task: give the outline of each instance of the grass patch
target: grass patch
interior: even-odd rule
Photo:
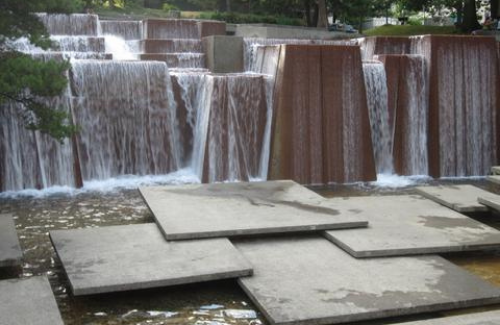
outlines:
[[[460,32],[453,26],[435,26],[413,25],[386,25],[364,31],[364,34],[368,36],[411,36],[415,35],[436,34],[446,35],[453,34],[459,34]]]

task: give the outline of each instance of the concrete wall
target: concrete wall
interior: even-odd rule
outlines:
[[[210,36],[203,38],[203,49],[206,56],[206,60],[207,68],[214,73],[231,73],[242,72],[244,71],[243,52],[243,37],[227,36]]]
[[[360,34],[337,32],[330,32],[324,29],[289,26],[267,25],[237,25],[236,27],[235,36],[254,38],[292,39],[329,39],[350,38],[358,36]]]

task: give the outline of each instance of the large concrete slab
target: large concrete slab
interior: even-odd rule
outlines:
[[[83,295],[168,286],[252,275],[252,268],[227,239],[217,239],[177,242],[167,242],[155,224],[118,226],[93,229],[63,230],[50,232],[50,237],[67,275],[74,295]]]
[[[369,227],[365,229],[354,229],[331,231],[324,232],[327,238],[357,258],[381,256],[398,256],[414,254],[427,254],[478,250],[492,248],[500,248],[500,231],[479,222],[432,201],[419,196],[391,196],[373,197],[358,197],[330,199],[331,207],[340,211],[355,211],[360,217],[369,221]]]
[[[486,197],[497,196],[497,195],[479,188],[472,185],[440,185],[438,186],[428,186],[415,188],[417,192],[427,198],[450,208],[456,211],[464,213],[471,212],[481,212],[488,211],[488,208],[478,202],[478,197]]]
[[[500,175],[492,175],[487,177],[487,180],[493,183],[500,185]]]
[[[495,311],[476,313],[436,319],[432,319],[421,321],[401,323],[402,324],[393,324],[396,325],[496,325],[500,324],[500,310],[495,310]]]
[[[237,280],[241,286],[256,304],[272,324],[299,324],[303,325],[316,324],[332,324],[443,310],[476,306],[500,302],[500,290],[438,256],[381,258],[375,259],[356,259],[323,238],[276,238],[274,239],[241,241],[235,243],[238,248],[254,267],[254,276]]]
[[[490,197],[492,196],[488,197],[479,197],[478,200],[479,203],[484,205],[491,209],[498,211],[500,211],[500,196],[496,197]]]
[[[56,301],[53,294],[50,284],[46,276],[39,276],[21,280],[6,280],[0,281],[0,325],[63,325]]]
[[[175,240],[216,237],[230,237],[244,235],[269,234],[292,232],[303,232],[367,226],[367,222],[352,215],[341,215],[337,210],[323,206],[327,202],[324,198],[292,181],[275,181],[269,182],[212,184],[152,187],[141,187],[140,192],[153,213],[159,226],[168,240]]]
[[[500,166],[492,166],[491,169],[491,173],[494,175],[500,175]]]
[[[14,221],[11,214],[0,214],[0,267],[12,267],[20,265],[22,258],[22,254]]]

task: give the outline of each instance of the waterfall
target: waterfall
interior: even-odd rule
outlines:
[[[71,74],[71,85],[74,98],[74,108],[75,124],[84,126],[78,135],[78,141],[81,167],[84,180],[103,179],[119,175],[132,174],[136,175],[163,174],[177,170],[180,166],[181,149],[179,145],[175,105],[171,82],[166,64],[158,62],[75,61],[72,65]]]
[[[393,135],[389,126],[388,90],[387,89],[387,79],[384,66],[381,62],[364,62],[363,67],[364,77],[366,88],[372,139],[376,166],[378,174],[390,174],[394,173],[394,169],[392,157],[392,151]]]
[[[100,32],[99,20],[97,15],[81,14],[53,14],[39,13],[38,16],[51,35],[77,35],[98,36]]]
[[[406,174],[411,175],[428,175],[428,153],[427,149],[428,119],[427,88],[427,77],[425,61],[421,55],[408,55],[406,58],[407,62],[405,78],[399,81],[404,84],[400,86],[406,89],[405,94],[401,94],[400,99],[406,109],[406,121],[401,132],[406,132],[407,143],[403,143],[403,149],[407,151],[406,156],[408,157]]]
[[[143,31],[143,25],[141,21],[100,21],[102,35],[114,35],[122,38],[125,40],[137,40],[142,39]]]
[[[114,60],[135,60],[138,58],[138,54],[134,54],[128,43],[122,38],[114,35],[104,35],[106,52],[112,54]]]

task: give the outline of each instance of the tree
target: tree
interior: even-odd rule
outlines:
[[[465,0],[464,9],[464,15],[462,24],[460,26],[463,32],[471,32],[478,29],[481,29],[482,27],[479,23],[477,18],[477,14],[476,1],[474,0]]]
[[[41,48],[46,49],[53,45],[43,24],[33,12],[48,11],[62,11],[73,10],[78,5],[77,1],[63,0],[1,0],[0,5],[0,109],[8,102],[17,103],[22,111],[26,127],[32,130],[38,130],[60,140],[71,135],[76,131],[76,127],[67,123],[67,114],[46,104],[48,98],[59,95],[67,86],[67,80],[64,73],[69,67],[68,63],[51,61],[45,62],[34,59],[30,56],[16,51],[12,44],[14,40],[23,37],[28,38],[31,43]]]

